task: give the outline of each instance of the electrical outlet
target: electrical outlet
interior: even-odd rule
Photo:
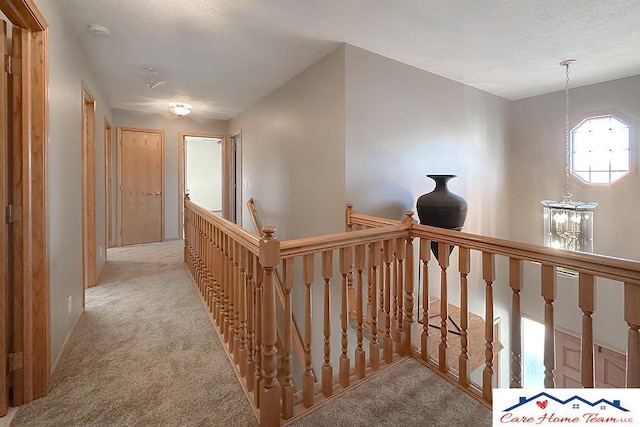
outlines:
[[[68,299],[68,314],[70,314],[72,310],[72,296],[69,296]]]

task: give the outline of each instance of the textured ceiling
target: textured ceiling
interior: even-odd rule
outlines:
[[[194,117],[230,119],[326,54],[345,42],[509,99],[517,99],[563,89],[565,71],[557,64],[563,59],[576,58],[571,74],[572,87],[640,74],[640,0],[632,0],[353,0],[61,0],[108,98],[112,108],[164,112],[170,102],[183,101],[194,105]],[[148,65],[158,70],[159,80],[167,80],[165,84],[149,90],[140,76]],[[87,26],[96,23],[111,28],[112,38],[100,39],[88,33]]]

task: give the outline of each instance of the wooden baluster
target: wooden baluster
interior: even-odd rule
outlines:
[[[398,240],[394,239],[391,245],[392,247],[392,275],[393,279],[391,288],[392,300],[392,312],[391,331],[392,343],[397,344],[398,330],[397,287],[398,287],[398,268],[397,251],[396,249]]]
[[[228,254],[227,265],[229,289],[229,314],[228,337],[229,351],[234,357],[234,361],[237,362],[236,353],[236,342],[235,338],[236,334],[236,316],[235,312],[236,308],[236,295],[237,293],[235,275],[235,243],[232,238],[228,235]]]
[[[293,285],[293,259],[285,259],[283,262],[283,273],[284,283],[283,283],[285,299],[284,314],[284,334],[282,367],[284,375],[284,379],[282,387],[282,411],[284,420],[293,417],[294,394],[295,390],[292,380],[291,351],[292,343],[292,328],[293,318],[291,302],[291,292]]]
[[[276,283],[274,268],[278,265],[280,258],[280,242],[274,238],[275,228],[267,226],[263,228],[264,237],[260,241],[260,261],[264,268],[264,278],[262,300],[262,342],[263,348],[262,359],[262,377],[260,393],[260,426],[265,427],[280,425],[280,397],[281,389],[277,377],[277,329],[275,289]]]
[[[404,334],[404,323],[403,319],[404,315],[404,272],[405,246],[402,238],[398,238],[396,241],[396,251],[397,271],[396,284],[397,314],[397,326],[395,339],[396,351],[403,356],[404,353],[402,345],[402,341]]]
[[[215,295],[214,264],[214,245],[213,241],[215,229],[214,225],[210,224],[208,228],[208,239],[207,243],[208,251],[208,256],[207,256],[209,268],[208,275],[209,287],[208,302],[207,304],[210,314],[213,314],[214,301]]]
[[[239,277],[239,289],[238,293],[239,307],[239,348],[240,374],[243,378],[247,376],[247,328],[246,305],[246,290],[248,283],[247,272],[246,274],[248,250],[245,248],[238,244],[240,261],[239,266],[240,270]]]
[[[305,371],[303,381],[303,402],[305,407],[309,408],[314,405],[315,385],[315,377],[312,368],[311,348],[312,312],[312,297],[311,288],[314,277],[314,255],[303,255],[303,279],[306,288],[305,307]]]
[[[262,356],[263,352],[262,335],[262,327],[263,317],[262,315],[263,295],[264,270],[258,259],[257,261],[255,275],[256,274],[254,299],[255,303],[255,359],[256,363],[255,380],[255,385],[256,391],[254,395],[256,407],[260,408],[260,402],[262,375]]]
[[[402,341],[403,355],[411,355],[413,347],[412,342],[412,337],[414,325],[414,260],[413,237],[407,237],[404,242],[405,248],[405,263],[404,286],[405,290],[404,297],[404,309],[403,332]],[[412,211],[407,211],[403,223],[408,224],[414,223]]]
[[[238,365],[240,361],[240,296],[243,291],[241,287],[240,270],[240,244],[236,241],[232,241],[233,255],[233,276],[232,284],[234,291],[234,302],[233,321],[234,333],[233,337],[234,343],[234,360]]]
[[[208,222],[206,221],[201,225],[203,226],[202,231],[201,243],[202,259],[203,263],[202,272],[202,290],[201,295],[204,303],[206,304],[207,300],[209,284],[208,281],[209,271],[207,263],[209,258],[207,258],[208,252],[207,248],[208,246],[208,238],[207,234],[208,230]]]
[[[222,249],[222,267],[224,294],[224,300],[222,306],[223,311],[222,328],[222,333],[226,344],[229,340],[229,298],[230,296],[228,266],[228,251],[227,244],[228,236],[222,232],[222,243],[221,241]]]
[[[331,314],[330,307],[330,280],[332,276],[333,260],[332,251],[324,251],[322,254],[322,272],[324,280],[324,362],[322,366],[322,391],[326,398],[327,397],[331,396],[333,388],[333,369],[330,363],[330,335],[331,331],[330,324],[330,318]]]
[[[584,388],[594,388],[594,353],[592,315],[594,311],[595,295],[595,280],[594,275],[580,272],[579,275],[579,292],[578,303],[583,313],[582,322],[581,351],[581,383]]]
[[[624,283],[624,318],[628,325],[627,361],[626,388],[636,388],[640,387],[640,336],[639,332],[640,326],[640,284]]]
[[[439,370],[445,373],[449,371],[449,362],[448,357],[449,353],[448,338],[448,296],[447,269],[449,266],[449,256],[450,252],[448,243],[438,242],[438,260],[441,271],[440,302],[440,325],[441,341],[439,347],[439,358],[438,362],[439,366]]]
[[[493,289],[493,283],[495,280],[495,255],[491,253],[482,252],[483,278],[486,284],[485,309],[485,367],[483,371],[482,388],[483,399],[491,404],[492,400],[492,390],[494,370],[493,369],[493,354],[494,328],[493,324],[494,316]]]
[[[369,271],[368,278],[371,302],[371,318],[370,329],[371,335],[369,351],[370,365],[374,371],[379,370],[379,365],[380,349],[378,341],[377,306],[378,308],[377,299],[377,279],[378,273],[377,271],[380,257],[379,244],[375,242],[373,243],[369,243]]]
[[[194,236],[194,269],[195,273],[194,278],[199,291],[200,289],[200,285],[199,280],[200,270],[199,247],[199,237],[200,233],[199,229],[200,223],[200,219],[198,216],[196,219],[196,224]]]
[[[554,311],[553,304],[556,293],[556,267],[543,264],[541,267],[541,277],[542,281],[541,288],[541,295],[545,300],[544,315],[545,336],[544,341],[544,360],[545,372],[544,384],[545,388],[555,388],[555,380],[554,376],[555,364],[555,340]]]
[[[215,246],[216,247],[215,254],[215,273],[217,277],[217,298],[214,310],[214,315],[219,331],[222,330],[224,312],[223,311],[225,294],[224,296],[224,283],[223,270],[221,246],[222,242],[221,230],[217,227],[216,231]]]
[[[357,377],[361,379],[365,377],[365,353],[363,349],[363,271],[365,267],[365,249],[364,245],[357,245],[355,248],[355,260],[354,264],[356,271],[356,306],[357,328],[357,347],[355,351],[355,369]]]
[[[247,391],[252,392],[255,388],[255,371],[256,367],[255,354],[255,284],[254,273],[256,269],[256,259],[254,253],[248,253],[247,268],[246,306],[247,308],[247,356],[246,379]]]
[[[510,258],[509,263],[509,283],[513,293],[512,296],[511,336],[511,377],[510,388],[522,388],[521,344],[522,343],[521,330],[521,318],[520,293],[523,288],[523,263],[521,259]]]
[[[423,326],[421,336],[421,358],[425,361],[430,361],[430,351],[428,339],[429,339],[429,303],[430,305],[429,296],[429,282],[428,263],[430,259],[430,241],[426,239],[420,239],[420,258],[422,262],[422,289],[423,293],[422,297],[423,315]]]
[[[341,248],[339,253],[340,261],[340,272],[342,276],[341,323],[342,332],[341,341],[342,354],[340,358],[339,373],[340,383],[344,389],[349,386],[350,368],[350,360],[348,357],[348,337],[347,333],[348,323],[348,275],[351,269],[351,254],[352,248]]]
[[[382,261],[383,253],[384,249],[382,244],[378,242],[378,261],[380,268],[378,268],[379,277],[377,282],[379,294],[378,299],[378,313],[377,317],[378,323],[378,334],[383,336],[385,329],[385,287],[384,283],[385,279],[385,272]],[[379,342],[383,340],[379,338]]]
[[[460,292],[460,339],[461,349],[459,357],[459,382],[463,387],[468,387],[470,383],[470,364],[468,350],[468,336],[469,318],[468,295],[468,275],[470,271],[470,249],[459,245],[458,249],[460,284],[461,285]]]
[[[383,280],[384,295],[384,329],[382,341],[383,345],[383,355],[385,362],[389,364],[393,362],[393,342],[391,336],[391,289],[393,285],[391,280],[392,242],[391,240],[387,240],[383,242],[384,282]]]

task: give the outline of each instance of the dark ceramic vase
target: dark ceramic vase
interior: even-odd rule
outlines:
[[[465,199],[460,196],[449,191],[447,183],[450,179],[456,177],[456,175],[426,175],[435,181],[436,185],[435,189],[431,192],[423,195],[418,198],[416,207],[419,219],[421,224],[459,231],[462,230],[467,215],[468,205]],[[438,256],[438,242],[431,242],[431,248],[437,259]],[[454,250],[452,245],[450,251]]]

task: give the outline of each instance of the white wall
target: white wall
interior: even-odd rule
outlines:
[[[314,64],[232,120],[229,129],[234,132],[242,129],[243,201],[253,196],[263,224],[277,227],[277,237],[282,240],[342,231],[344,227],[345,182],[344,136],[344,49],[339,48]],[[252,230],[251,222],[244,206],[243,226]]]
[[[422,194],[432,191],[435,186],[426,174],[457,174],[449,183],[449,189],[467,199],[469,209],[464,231],[498,237],[508,237],[509,214],[505,196],[509,191],[507,148],[509,144],[508,129],[510,101],[347,44],[346,51],[346,195],[356,211],[389,218],[402,219],[406,210],[415,211],[416,199]],[[495,283],[495,317],[502,317],[502,336],[505,344],[509,337],[509,296],[504,263],[498,261],[498,278]],[[470,310],[484,317],[484,285],[479,254],[474,253],[469,283]],[[450,259],[448,301],[459,306],[459,286],[457,249]],[[430,298],[439,298],[440,270],[433,256],[430,265]],[[508,350],[501,353],[503,367],[507,366]],[[452,351],[458,351],[458,343],[451,342]]]
[[[459,176],[450,181],[449,189],[465,197],[469,204],[469,209],[465,231],[493,236],[507,236],[508,211],[500,208],[508,191],[505,151],[508,144],[507,134],[509,104],[507,100],[355,47],[346,45],[346,173],[347,199],[353,203],[356,210],[365,213],[401,219],[407,209],[415,211],[415,203],[420,195],[431,191],[435,187],[426,174],[451,173]]]
[[[512,143],[509,156],[512,167],[510,178],[512,185],[509,199],[511,206],[511,239],[542,245],[542,208],[539,201],[545,199],[558,199],[563,195],[565,154],[564,127],[564,92],[556,92],[512,102],[513,116],[511,126]],[[640,260],[640,228],[635,226],[640,205],[640,177],[636,175],[611,188],[586,188],[572,180],[573,200],[598,202],[599,206],[595,211],[594,252],[605,255]],[[632,121],[635,148],[637,153],[637,127],[640,122],[640,75],[570,90],[570,121],[572,127],[588,114],[616,110]],[[623,318],[622,284],[598,278],[596,293],[596,310],[594,316],[594,339],[599,343],[623,352],[626,348],[626,328]],[[560,328],[579,333],[581,313],[577,305],[578,292],[576,279],[559,276],[555,320]],[[529,266],[525,279],[525,288],[523,292],[523,312],[537,319],[542,319],[543,304],[539,290],[539,269]]]
[[[164,115],[143,113],[125,110],[113,109],[113,127],[115,136],[117,127],[123,127],[158,130],[164,131],[165,141],[165,186],[164,191],[165,215],[164,219],[165,229],[165,239],[177,239],[179,229],[178,220],[178,213],[179,203],[182,203],[182,196],[178,194],[178,164],[179,132],[204,133],[223,136],[228,133],[228,121],[220,120],[200,120],[185,116],[179,117],[168,112]]]
[[[209,138],[203,138],[185,137],[185,192],[189,193],[191,201],[201,206],[210,211],[222,211],[222,145],[220,140]]]
[[[97,261],[96,272],[99,272],[104,263],[104,249],[101,257],[99,247],[106,248],[105,218],[104,129],[104,118],[110,119],[111,114],[106,98],[92,72],[79,41],[60,2],[51,0],[36,0],[36,5],[49,24],[48,37],[50,49],[49,54],[49,137],[47,154],[49,233],[51,336],[51,350],[52,364],[56,359],[66,338],[81,314],[83,297],[82,270],[82,177],[81,131],[82,81],[96,99],[96,133],[95,137],[96,169],[96,246]],[[67,299],[72,296],[72,312],[67,314]]]
[[[542,208],[539,201],[545,199],[560,199],[563,193],[565,180],[564,169],[565,157],[564,120],[564,91],[548,94],[513,102],[512,139],[510,158],[513,169],[511,174],[512,186],[510,196],[512,210],[511,235],[514,239],[527,242],[542,244]],[[612,188],[585,188],[572,179],[572,191],[575,200],[597,202],[599,205],[595,212],[594,241],[594,252],[605,255],[640,260],[640,227],[633,226],[637,221],[637,213],[640,209],[640,176],[636,175]],[[637,152],[637,127],[640,123],[640,75],[570,90],[570,120],[572,128],[587,114],[615,110],[632,120],[631,126],[636,128],[634,144]]]

